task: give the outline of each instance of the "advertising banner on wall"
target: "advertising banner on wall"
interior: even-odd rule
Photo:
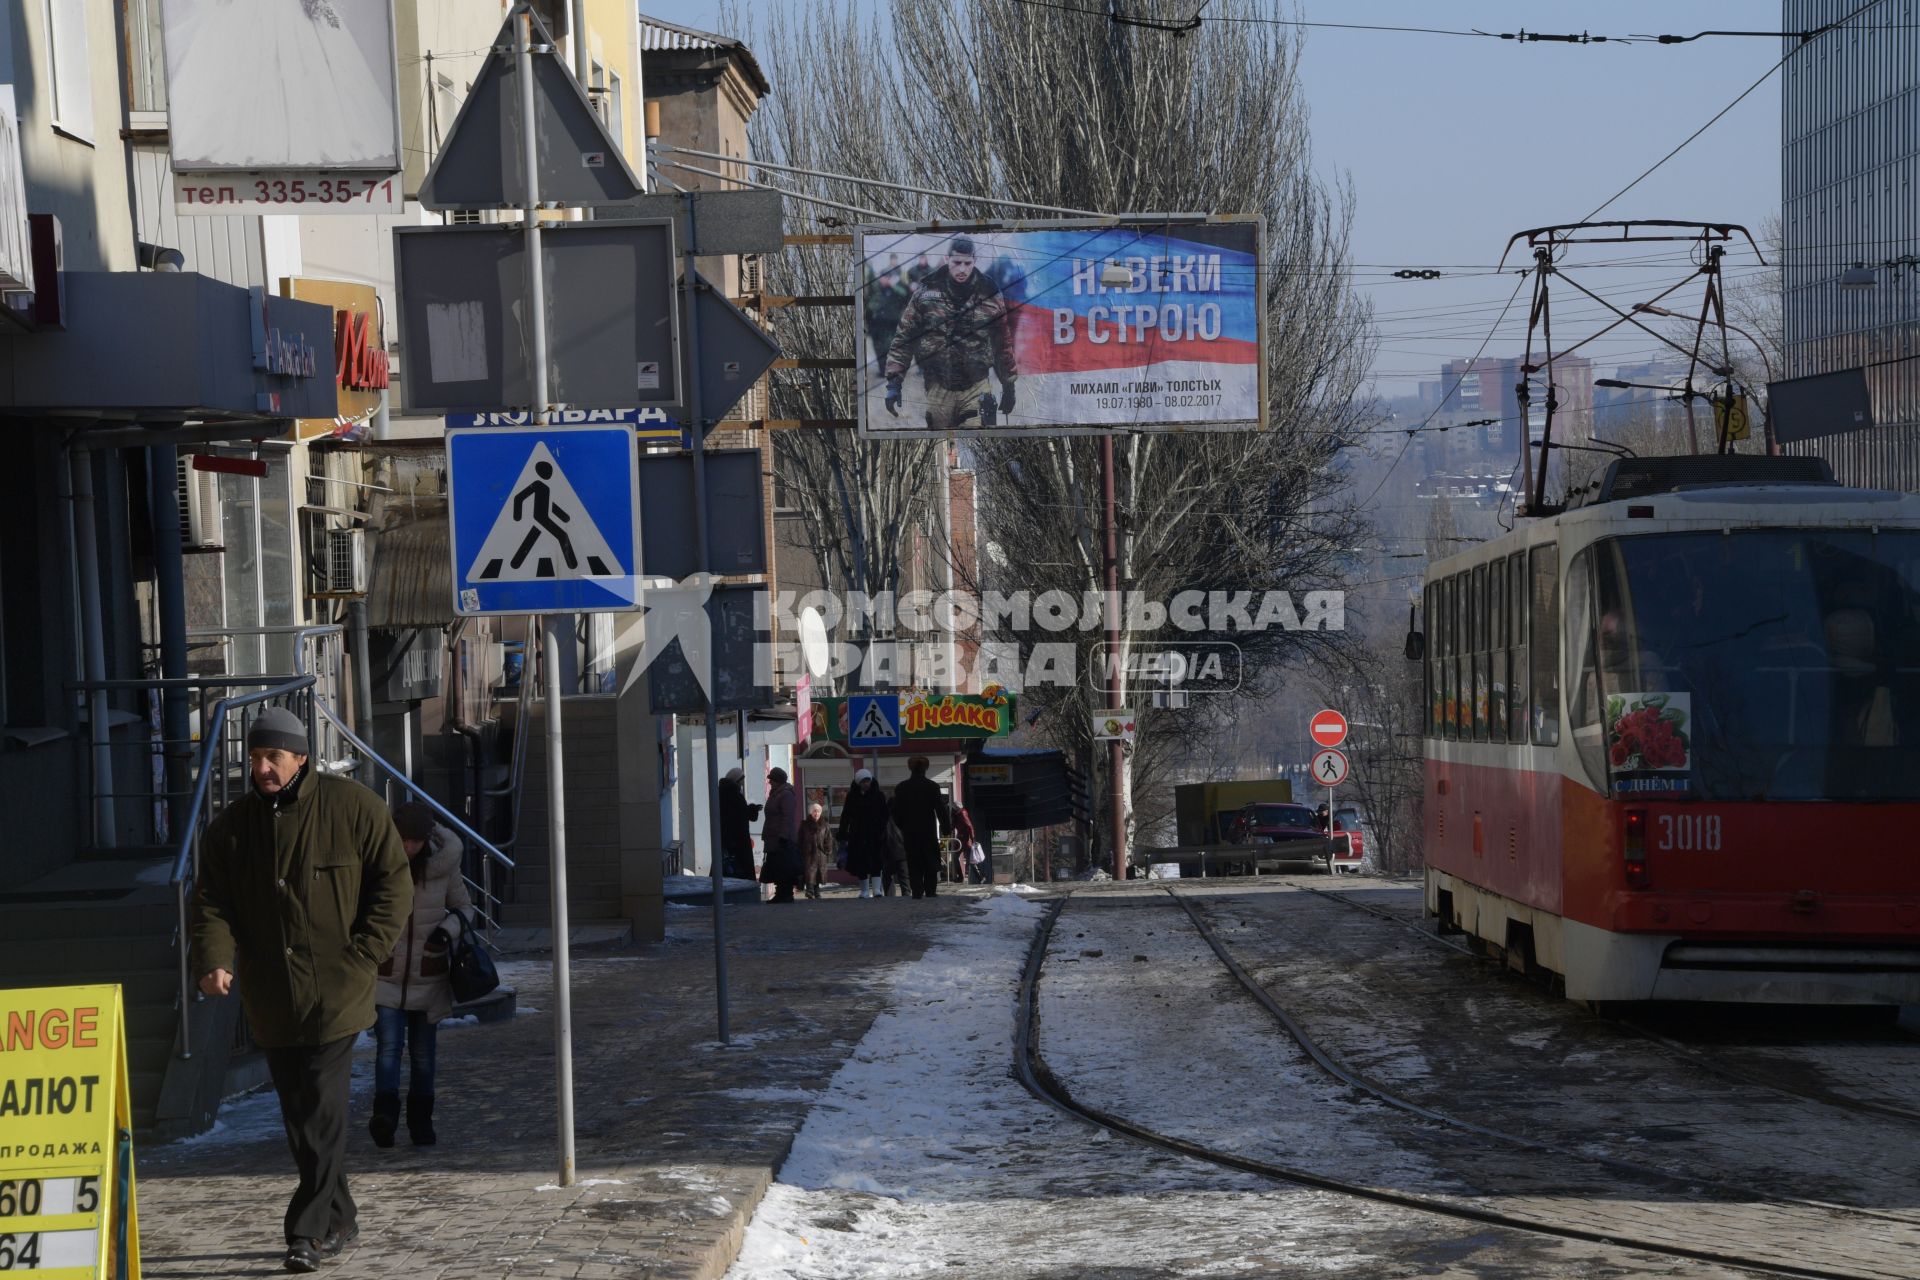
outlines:
[[[1258,220],[1188,221],[1145,218],[1022,226],[1017,229],[862,228],[855,240],[860,264],[860,427],[869,438],[913,438],[968,434],[1070,434],[1128,430],[1251,429],[1266,425],[1262,237]]]
[[[170,145],[175,172],[213,173],[392,174],[402,170],[393,0],[163,0],[163,38],[166,56]],[[311,199],[316,206],[347,205],[364,196],[357,183],[351,190],[329,188]]]

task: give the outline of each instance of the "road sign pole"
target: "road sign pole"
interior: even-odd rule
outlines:
[[[693,501],[697,551],[696,572],[705,576],[710,570],[705,453],[706,424],[702,416],[700,330],[696,292],[700,282],[696,269],[697,207],[694,192],[684,194],[687,226],[682,287],[684,292],[689,376],[687,393],[693,468]],[[727,962],[725,944],[723,852],[720,837],[717,724],[714,656],[718,631],[712,624],[713,602],[710,596],[707,605],[710,640],[703,660],[706,668],[702,681],[706,690],[705,741],[713,910],[718,1038],[723,1045],[730,1042]]]
[[[540,624],[546,680],[550,868],[552,892],[553,978],[555,993],[555,1042],[560,1186],[571,1186],[575,1179],[574,1113],[571,1050],[570,963],[566,862],[561,672],[558,631],[544,618]],[[540,427],[548,424],[548,346],[539,202],[538,138],[535,123],[532,11],[523,5],[518,13],[520,39],[516,43],[516,66],[520,87],[522,142],[526,179],[524,212],[532,350],[532,421]]]
[[[559,1184],[572,1186],[575,1176],[574,1123],[571,1035],[569,915],[565,850],[565,809],[560,648],[559,631],[547,617],[538,623],[542,633],[543,663],[546,669],[546,713],[548,732],[548,784],[552,910],[553,972],[555,999],[555,1041],[560,1165]]]

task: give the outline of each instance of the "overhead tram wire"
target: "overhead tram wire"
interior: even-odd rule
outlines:
[[[1806,31],[1763,32],[1759,31],[1708,30],[1689,35],[1654,34],[1596,35],[1583,31],[1578,33],[1506,32],[1381,24],[1350,23],[1242,15],[1206,15],[1208,0],[1192,18],[1180,21],[1134,15],[1057,0],[1017,0],[1028,7],[1104,19],[1118,26],[1137,28],[1181,36],[1210,23],[1429,35],[1500,40],[1520,44],[1546,43],[1580,45],[1676,45],[1694,42],[1706,37],[1756,37],[1797,38],[1804,44],[1838,24],[1831,23]]]
[[[1527,281],[1527,275],[1521,275],[1516,281],[1515,287],[1500,315],[1483,340],[1479,348],[1456,379],[1454,384],[1440,400],[1442,406],[1457,392],[1494,337],[1507,312]],[[1406,455],[1414,437],[1438,416],[1440,408],[1436,407],[1421,425],[1406,432],[1406,437],[1394,460],[1361,507],[1367,507],[1383,488]]]
[[[1800,33],[1800,43],[1789,49],[1757,79],[1686,138],[1630,182],[1579,220],[1587,223],[1655,172],[1732,110],[1737,105],[1774,75],[1788,60],[1805,48],[1816,38],[1846,24],[1856,17],[1879,4],[1882,0],[1868,0],[1845,16],[1806,33]]]

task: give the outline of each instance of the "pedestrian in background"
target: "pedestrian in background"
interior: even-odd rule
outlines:
[[[374,1104],[368,1131],[377,1147],[392,1147],[399,1120],[402,1051],[409,1051],[409,1073],[405,1115],[409,1136],[414,1145],[432,1145],[438,1140],[433,1125],[438,1023],[452,1013],[451,950],[468,923],[460,913],[472,907],[461,867],[463,848],[459,835],[438,823],[433,810],[422,802],[409,802],[395,808],[393,818],[409,863],[413,888],[413,909],[391,955],[380,966],[375,1000],[377,1049]]]
[[[906,857],[908,882],[913,899],[935,896],[940,864],[940,839],[950,832],[952,824],[947,800],[937,784],[927,776],[930,763],[928,757],[915,755],[908,761],[910,776],[896,787],[892,803],[892,815],[900,830]]]
[[[798,839],[801,853],[805,861],[805,891],[808,898],[817,900],[820,896],[820,890],[835,852],[836,841],[834,831],[824,818],[824,806],[815,803],[810,805],[800,828]]]
[[[955,882],[970,882],[974,879],[971,858],[972,847],[976,839],[975,830],[970,817],[962,805],[952,804],[953,833],[958,845],[956,857],[957,874]]]
[[[744,793],[744,770],[736,765],[725,776],[719,785],[720,839],[723,861],[723,875],[748,880],[756,879],[750,823],[760,818],[761,806],[747,804]]]
[[[888,828],[891,822],[887,798],[877,785],[870,770],[862,768],[854,774],[854,783],[845,800],[837,831],[838,836],[848,847],[848,871],[861,881],[861,898],[866,899],[882,896],[884,877],[888,869]]]
[[[799,840],[799,798],[783,768],[775,767],[769,771],[769,790],[762,833],[762,880],[774,888],[773,902],[793,902],[793,890],[805,880],[805,867]]]
[[[247,735],[250,787],[210,824],[202,839],[193,915],[192,970],[204,995],[225,997],[237,983],[252,1038],[265,1052],[299,1179],[283,1219],[286,1270],[309,1273],[357,1239],[360,1231],[344,1168],[352,1050],[357,1035],[375,1023],[375,972],[394,947],[411,911],[412,883],[402,842],[386,805],[359,783],[309,771],[307,727],[293,713],[274,707],[257,716]]]

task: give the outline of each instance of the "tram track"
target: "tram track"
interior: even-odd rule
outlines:
[[[1052,902],[1035,936],[1023,974],[1016,1013],[1013,1073],[1033,1096],[1057,1110],[1140,1143],[1228,1169],[1422,1213],[1531,1235],[1622,1248],[1758,1274],[1829,1280],[1863,1280],[1900,1273],[1874,1270],[1855,1271],[1815,1266],[1562,1223],[1492,1209],[1457,1198],[1371,1185],[1209,1146],[1158,1131],[1080,1100],[1049,1068],[1036,1042],[1041,971],[1056,924],[1068,900]],[[1657,1177],[1663,1185],[1707,1186],[1709,1181],[1563,1150],[1455,1119],[1346,1076],[1334,1069],[1336,1078],[1424,1121],[1498,1141],[1516,1141],[1526,1149],[1582,1161],[1615,1165],[1615,1171]],[[1168,890],[1202,936],[1251,994],[1260,989],[1222,946],[1177,892]],[[1741,1188],[1743,1195],[1825,1215],[1883,1217],[1871,1211],[1807,1201],[1787,1201]],[[1296,1042],[1325,1070],[1334,1059],[1290,1028]],[[1269,995],[1259,1003],[1271,1014],[1278,1008]],[[1283,1026],[1293,1021],[1280,1010]]]
[[[1826,1090],[1797,1088],[1755,1072],[1746,1071],[1629,1018],[1612,1014],[1592,1012],[1591,1017],[1644,1039],[1677,1060],[1720,1079],[1782,1096],[1867,1116],[1897,1120],[1907,1123],[1920,1123],[1920,1110],[1889,1102],[1858,1098]],[[1356,900],[1350,894],[1332,892],[1301,884],[1292,887],[1397,925],[1433,944],[1477,960],[1486,960],[1488,956],[1426,928],[1403,915]]]

